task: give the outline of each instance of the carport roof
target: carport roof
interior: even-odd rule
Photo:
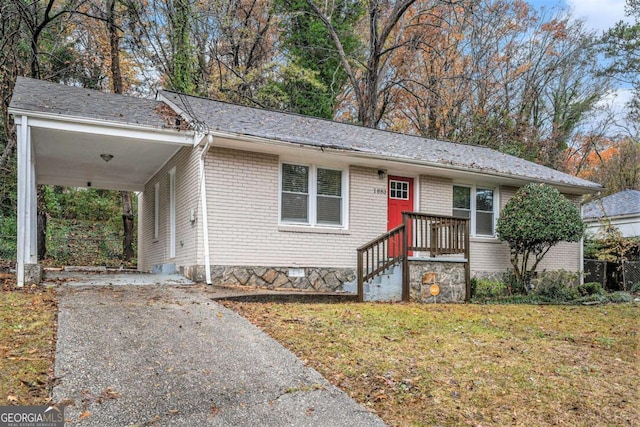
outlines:
[[[97,120],[165,129],[170,128],[175,128],[175,119],[177,115],[162,102],[154,100],[104,92],[23,77],[18,77],[14,89],[9,109],[14,111],[18,110]]]
[[[30,143],[33,158],[24,160],[35,164],[35,182],[42,184],[136,191],[142,190],[144,186],[181,147],[191,147],[194,142],[194,133],[187,128],[187,122],[163,102],[103,92],[27,78],[18,77],[9,110],[19,128],[19,146]]]

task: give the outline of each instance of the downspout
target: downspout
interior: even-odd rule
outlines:
[[[207,197],[205,167],[205,158],[208,152],[211,143],[213,139],[212,135],[208,133],[206,142],[201,153],[199,166],[200,176],[200,195],[202,215],[203,238],[205,271],[205,280],[208,285],[212,285],[211,275],[210,254],[208,226]]]
[[[584,233],[579,242],[579,283],[580,285],[584,284],[584,274],[585,276],[584,267]],[[581,220],[584,216],[584,204],[581,203],[580,208]]]

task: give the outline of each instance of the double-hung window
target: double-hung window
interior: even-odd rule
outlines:
[[[280,219],[282,223],[343,227],[345,223],[345,201],[344,194],[345,172],[341,170],[324,168],[313,165],[303,165],[282,163],[281,174]]]
[[[494,189],[471,186],[461,186],[453,186],[453,215],[459,217],[469,218],[471,234],[475,236],[488,236],[493,237],[495,234],[495,222],[496,214],[495,210],[497,206],[496,199],[496,193]]]

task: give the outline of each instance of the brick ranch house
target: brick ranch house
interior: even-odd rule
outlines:
[[[443,283],[453,276],[486,276],[499,275],[510,268],[508,245],[497,240],[494,229],[501,210],[519,187],[534,182],[551,184],[578,205],[582,195],[600,190],[600,185],[484,147],[456,144],[297,115],[236,105],[161,90],[155,100],[112,94],[19,77],[9,109],[17,125],[19,174],[18,241],[18,282],[23,284],[38,270],[36,254],[36,183],[135,191],[139,194],[138,268],[147,271],[177,271],[192,279],[209,283],[340,290],[356,282],[357,248],[404,223],[402,212],[415,212],[405,227],[409,259],[427,264],[412,273],[412,294],[420,296],[420,284]],[[389,235],[362,252],[362,270],[365,275],[387,261],[398,262],[400,239]],[[539,269],[582,271],[581,244],[561,243],[550,251]],[[464,300],[464,289],[447,296],[451,300]],[[389,273],[386,265],[377,275]]]

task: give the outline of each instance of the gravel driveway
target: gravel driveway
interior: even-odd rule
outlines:
[[[383,426],[382,421],[330,384],[314,370],[306,367],[290,352],[237,314],[213,302],[205,287],[160,285],[141,286],[113,285],[83,287],[76,283],[59,287],[59,319],[55,371],[59,381],[53,392],[54,401],[67,405],[65,414],[69,425],[102,426]]]

